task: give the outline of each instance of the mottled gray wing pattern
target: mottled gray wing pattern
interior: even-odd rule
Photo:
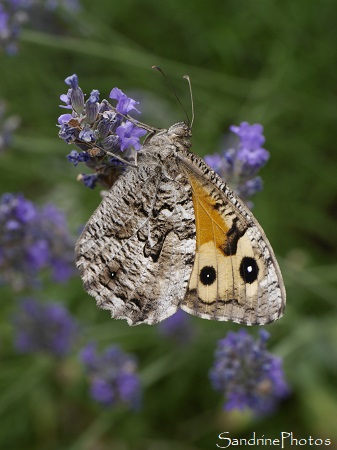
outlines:
[[[140,155],[140,162],[137,168],[128,168],[112,187],[86,225],[76,245],[77,263],[85,288],[96,300],[100,307],[111,311],[111,317],[118,319],[126,319],[129,325],[144,323],[153,324],[161,321],[174,313],[185,296],[193,265],[195,252],[195,230],[193,206],[190,187],[187,181],[179,172],[174,158],[170,169],[150,160],[151,155]]]

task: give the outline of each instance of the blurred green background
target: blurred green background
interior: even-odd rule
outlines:
[[[65,210],[74,233],[84,224],[100,201],[99,191],[86,189],[75,178],[81,170],[68,163],[65,157],[72,149],[57,137],[56,118],[65,111],[59,109],[59,95],[68,91],[63,79],[76,72],[81,87],[86,94],[96,87],[105,99],[115,85],[140,102],[141,120],[154,126],[166,127],[185,118],[183,112],[159,75],[150,69],[153,64],[162,67],[189,112],[190,105],[188,87],[182,76],[188,73],[192,81],[196,116],[193,129],[192,150],[202,156],[219,150],[228,126],[243,121],[262,123],[265,127],[266,147],[271,153],[271,160],[262,171],[264,190],[256,196],[254,213],[263,227],[278,257],[285,280],[288,304],[284,318],[266,327],[271,334],[269,349],[284,358],[284,369],[293,393],[272,416],[258,419],[246,413],[223,413],[221,396],[210,388],[208,377],[217,340],[238,325],[192,319],[198,335],[191,343],[184,346],[165,340],[154,326],[128,327],[126,323],[111,320],[107,312],[97,310],[94,300],[84,293],[79,277],[66,285],[48,284],[37,297],[62,301],[85,326],[86,336],[104,347],[114,342],[137,355],[144,389],[143,407],[137,414],[121,408],[104,409],[91,400],[76,354],[59,363],[45,356],[17,356],[13,350],[10,317],[15,309],[18,296],[2,287],[0,346],[0,449],[169,450],[216,449],[217,434],[228,430],[233,437],[250,437],[253,430],[260,436],[278,438],[281,431],[293,431],[295,437],[331,438],[333,442],[329,448],[337,448],[337,261],[337,196],[336,119],[337,4],[335,0],[309,1],[245,0],[177,1],[134,0],[93,2],[82,0],[82,12],[67,19],[42,14],[24,27],[18,55],[11,57],[1,53],[0,98],[8,101],[8,114],[20,114],[22,122],[10,150],[1,156],[1,192],[20,192],[40,205],[50,201]]]

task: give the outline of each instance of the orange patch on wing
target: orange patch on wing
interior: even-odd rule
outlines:
[[[223,248],[227,240],[226,234],[229,229],[225,221],[219,213],[214,207],[217,204],[215,200],[199,181],[189,173],[188,177],[192,187],[192,196],[194,208],[196,225],[196,230],[197,248],[210,241],[214,242],[219,249]]]

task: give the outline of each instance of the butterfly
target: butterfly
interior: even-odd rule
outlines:
[[[213,170],[201,158],[190,151],[191,128],[186,122],[179,122],[167,129],[156,133],[148,139],[137,155],[137,165],[128,167],[112,186],[86,225],[76,245],[77,263],[86,291],[95,298],[99,307],[109,310],[114,319],[126,319],[129,325],[158,323],[175,313],[178,308],[201,318],[235,322],[250,325],[263,325],[274,321],[283,315],[286,297],[282,276],[273,251],[261,227],[248,208]]]

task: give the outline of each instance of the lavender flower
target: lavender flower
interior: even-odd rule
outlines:
[[[74,238],[69,234],[64,214],[51,204],[39,208],[20,194],[4,194],[0,199],[0,283],[8,284],[17,291],[37,282],[40,271],[47,268],[51,270],[53,279],[58,282],[63,282],[75,273],[74,261]]]
[[[266,350],[266,343],[270,334],[260,329],[259,338],[256,342],[246,330],[242,329],[237,332],[229,332],[225,338],[219,341],[215,356],[215,361],[210,373],[211,383],[214,389],[224,393],[225,401],[224,408],[228,410],[250,408],[255,414],[262,415],[272,412],[276,407],[278,402],[289,394],[289,389],[284,379],[281,359],[273,355]]]
[[[65,83],[71,87],[68,91],[67,96],[68,101],[67,102],[67,107],[71,106],[73,108],[74,112],[77,116],[80,116],[84,110],[84,95],[81,89],[78,84],[78,78],[76,74],[74,74],[65,79]],[[64,98],[64,96],[60,96],[63,98]]]
[[[125,117],[129,112],[134,111],[140,113],[135,106],[139,103],[128,97],[118,87],[111,90],[110,97],[118,101],[115,108],[106,100],[99,101],[99,91],[94,89],[87,100],[78,84],[78,78],[75,74],[66,78],[65,82],[71,87],[66,94],[61,95],[61,99],[65,104],[60,107],[71,109],[71,113],[63,114],[58,119],[60,129],[59,137],[69,144],[75,144],[82,152],[77,154],[73,149],[67,158],[76,165],[81,161],[96,172],[94,175],[85,175],[78,177],[87,187],[92,188],[98,183],[108,189],[122,172],[124,168],[117,159],[110,156],[123,152],[123,160],[134,163],[135,151],[141,148],[139,138],[146,134],[146,130],[139,127]]]
[[[73,166],[78,166],[76,165],[80,162],[85,162],[90,158],[88,154],[85,152],[84,151],[80,152],[80,153],[75,150],[72,150],[68,156],[67,154],[67,159],[75,165]]]
[[[130,111],[134,110],[139,113],[141,112],[135,108],[135,104],[136,105],[140,103],[132,99],[127,97],[121,90],[115,87],[110,93],[109,97],[118,101],[116,108],[117,111],[124,115],[128,114]]]
[[[18,116],[12,116],[5,118],[6,105],[4,101],[0,101],[0,153],[8,148],[12,140],[12,136],[13,132],[17,129],[20,123],[20,120]]]
[[[12,55],[17,54],[17,41],[21,33],[21,27],[28,19],[27,9],[30,3],[23,0],[4,0],[0,5],[0,49],[5,50],[7,54]]]
[[[255,124],[251,125],[246,122],[242,122],[239,126],[231,126],[230,130],[238,136],[239,140],[236,146],[225,150],[220,154],[209,155],[205,157],[205,161],[219,174],[244,201],[262,189],[262,181],[260,177],[256,176],[258,171],[265,165],[269,158],[269,152],[262,147],[265,141],[262,124]]]
[[[85,186],[91,189],[94,189],[99,179],[99,178],[98,174],[82,174],[77,178],[81,181],[82,181]]]
[[[185,344],[189,342],[192,338],[194,334],[195,330],[192,326],[190,316],[182,310],[180,308],[177,312],[158,325],[158,330],[162,335],[175,341],[180,344]]]
[[[78,335],[78,326],[65,307],[58,303],[49,303],[43,304],[39,303],[33,299],[24,299],[14,318],[15,336],[15,347],[18,352],[24,353],[46,352],[55,356],[62,357],[69,353]]]
[[[141,145],[139,141],[139,137],[143,136],[147,131],[139,128],[130,122],[128,121],[121,125],[117,128],[116,132],[120,139],[120,146],[121,152],[132,146],[137,150],[141,149]]]
[[[106,349],[102,354],[98,354],[96,348],[96,344],[89,344],[81,351],[81,359],[86,367],[91,383],[91,394],[94,400],[106,406],[114,406],[119,403],[123,403],[134,409],[138,409],[140,405],[140,381],[136,372],[137,366],[134,356],[124,353],[118,346],[112,346]]]
[[[81,8],[78,0],[3,0],[0,5],[0,50],[4,49],[8,55],[15,55],[18,50],[18,41],[20,37],[22,25],[31,20],[34,21],[36,18],[36,11],[43,9],[48,12],[58,9],[64,9],[68,14],[76,12]],[[39,24],[34,24],[35,28]]]

